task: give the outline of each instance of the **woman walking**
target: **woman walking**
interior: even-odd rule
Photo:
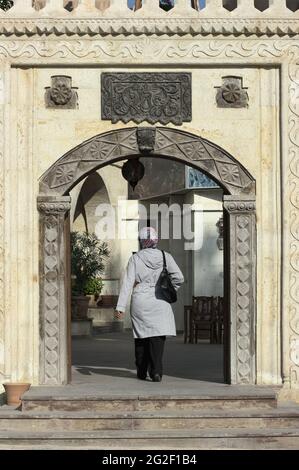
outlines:
[[[156,298],[155,287],[163,267],[163,253],[157,248],[158,238],[156,231],[151,227],[145,227],[139,231],[140,250],[130,257],[122,283],[116,309],[116,319],[122,319],[130,295],[132,292],[131,305],[131,315],[135,347],[135,359],[137,370],[137,377],[142,380],[146,380],[147,372],[154,382],[162,381],[163,369],[162,360],[166,336],[176,336],[176,327],[173,312],[170,304],[164,300]],[[165,253],[167,267],[173,286],[177,290],[184,281],[183,275],[170,253]]]

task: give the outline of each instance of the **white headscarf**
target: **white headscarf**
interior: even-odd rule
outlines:
[[[158,236],[156,230],[152,227],[143,227],[139,232],[139,240],[142,248],[156,248],[158,241]]]

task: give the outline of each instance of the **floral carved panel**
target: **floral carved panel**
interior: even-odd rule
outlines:
[[[51,87],[46,87],[45,98],[46,107],[52,109],[77,109],[78,98],[77,89],[78,88],[72,87],[72,78],[68,76],[58,75],[60,76],[51,76]]]
[[[131,121],[138,123],[146,121],[152,124],[159,122],[162,124],[172,123],[178,125],[192,120],[191,90],[191,73],[170,73],[102,73],[101,77],[102,83],[101,91],[102,105],[102,120],[109,120],[113,123],[120,121],[127,123]]]

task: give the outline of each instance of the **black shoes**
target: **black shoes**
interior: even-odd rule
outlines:
[[[152,376],[152,381],[155,382],[161,382],[162,380],[162,376],[161,376],[158,374],[154,374],[154,376]]]
[[[150,373],[149,375],[153,382],[161,382],[162,380],[162,375],[158,374],[159,373],[153,374]],[[147,372],[144,373],[143,371],[137,370],[137,378],[140,380],[146,380],[147,378]]]
[[[147,371],[144,372],[144,370],[137,369],[137,378],[140,380],[146,380],[147,375]]]
[[[146,380],[147,375],[145,374],[146,375],[138,373],[137,374],[137,378],[140,380]]]

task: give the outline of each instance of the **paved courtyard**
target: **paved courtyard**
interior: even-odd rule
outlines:
[[[145,382],[136,380],[136,372],[134,362],[134,342],[131,332],[123,333],[108,333],[88,339],[73,339],[72,343],[73,351],[72,361],[73,365],[72,385],[79,386],[100,387],[104,392],[125,390],[144,391],[150,387],[159,387],[159,393],[163,391],[168,392],[172,391],[181,392],[187,391],[191,393],[212,383],[216,385],[223,383],[222,362],[222,345],[211,345],[207,343],[189,344],[184,344],[182,334],[174,338],[167,338],[164,357],[164,376],[161,384],[154,384],[149,380]]]

